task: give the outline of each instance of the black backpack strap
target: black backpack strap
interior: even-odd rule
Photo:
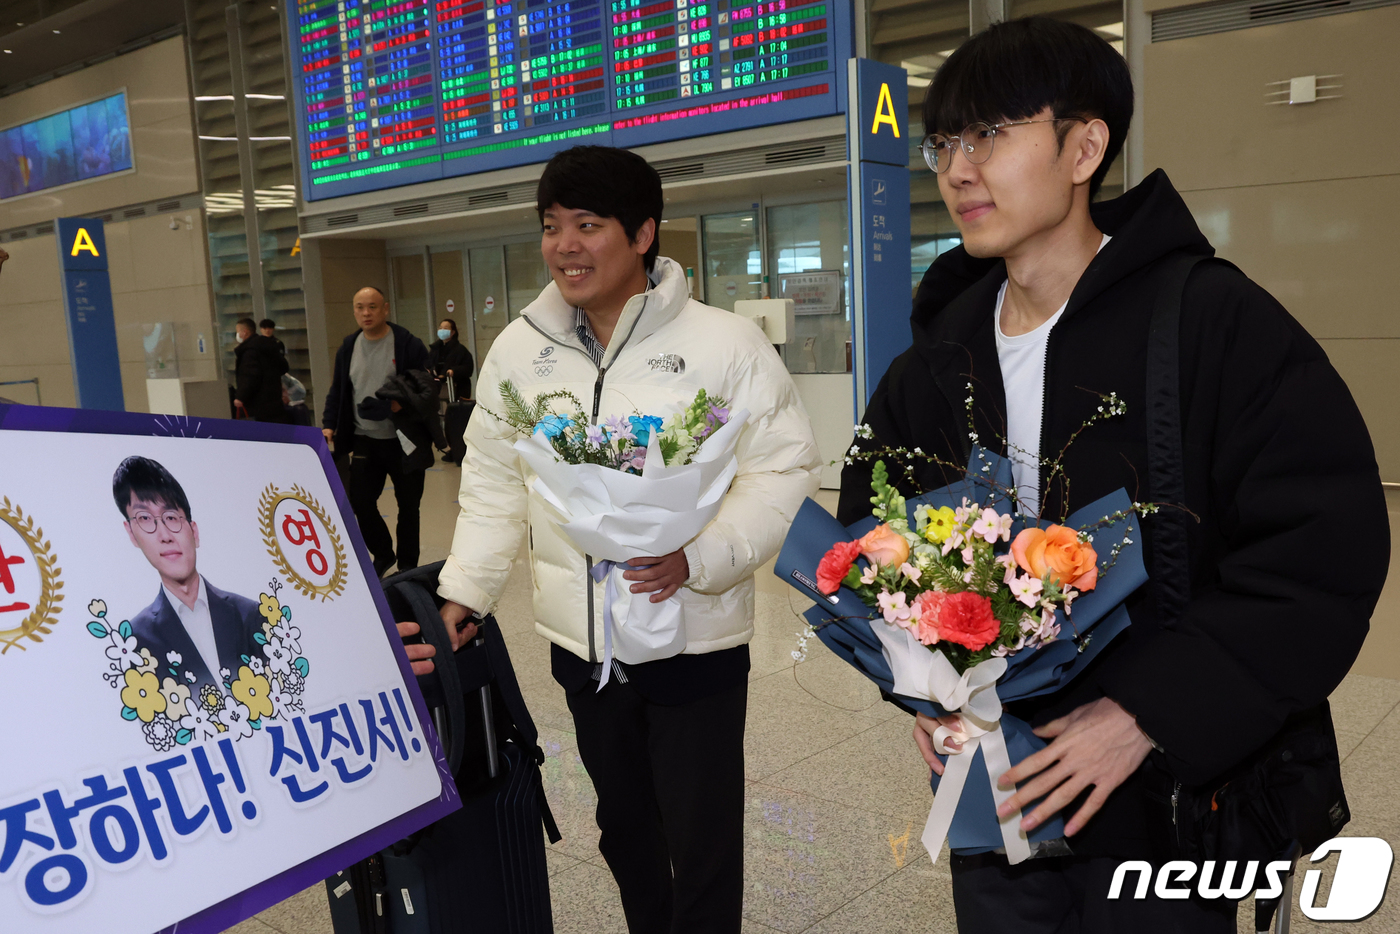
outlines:
[[[1180,398],[1180,334],[1181,304],[1186,281],[1195,265],[1208,256],[1181,254],[1166,258],[1159,274],[1157,298],[1152,311],[1147,350],[1148,447],[1147,452],[1149,483],[1153,502],[1184,505],[1186,501]],[[1182,616],[1190,600],[1190,580],[1188,556],[1188,524],[1191,516],[1182,509],[1166,508],[1152,518],[1153,550],[1151,574],[1159,596],[1158,613],[1160,625],[1169,626]]]
[[[431,675],[419,676],[422,681],[436,676],[442,693],[447,722],[446,753],[451,774],[455,775],[460,765],[465,737],[466,713],[462,687],[451,644],[439,611],[430,593],[418,579],[397,580],[391,585],[399,596],[407,602],[426,642],[436,649],[434,671]]]

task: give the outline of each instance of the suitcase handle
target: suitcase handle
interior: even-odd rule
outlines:
[[[446,753],[451,774],[455,775],[460,765],[465,737],[465,707],[462,688],[450,640],[438,609],[423,587],[410,582],[395,582],[394,587],[411,608],[425,640],[436,648],[434,672],[439,679],[446,707],[448,730],[445,739]]]

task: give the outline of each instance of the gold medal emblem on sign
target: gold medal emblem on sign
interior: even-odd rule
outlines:
[[[37,528],[33,519],[6,497],[0,503],[0,647],[0,654],[5,654],[11,647],[28,648],[20,642],[26,639],[38,643],[50,632],[61,610],[62,569],[57,566],[50,542],[44,539],[42,528]]]
[[[260,525],[265,545],[277,568],[292,584],[295,589],[309,597],[330,600],[344,591],[347,578],[346,554],[338,530],[315,497],[299,485],[293,485],[289,491],[282,491],[273,483],[264,488],[259,503]]]

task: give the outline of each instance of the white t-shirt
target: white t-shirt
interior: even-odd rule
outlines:
[[[1009,337],[1002,331],[1001,318],[1008,283],[1004,281],[997,295],[995,310],[995,338],[1007,405],[1007,434],[1008,450],[1022,514],[1035,515],[1039,510],[1039,466],[1046,355],[1049,335],[1065,310],[1067,302],[1039,327],[1025,334]],[[1100,252],[1112,238],[1104,234],[1099,247]]]

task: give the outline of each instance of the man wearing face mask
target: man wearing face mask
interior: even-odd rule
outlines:
[[[275,339],[257,333],[255,324],[251,318],[243,318],[236,323],[235,330],[238,343],[235,350],[236,372],[235,408],[247,417],[264,422],[288,423],[288,417],[282,401],[281,376],[289,371],[288,364]]]

